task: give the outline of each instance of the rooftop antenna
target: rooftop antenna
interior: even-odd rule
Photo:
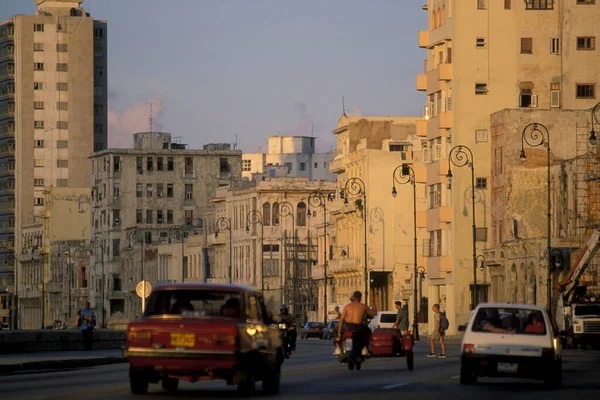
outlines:
[[[345,108],[345,100],[343,96],[342,98],[342,103],[343,113],[344,117],[346,115]]]
[[[151,134],[153,131],[153,119],[152,112],[153,104],[154,103],[150,102],[150,118],[149,116],[148,120],[150,131]]]

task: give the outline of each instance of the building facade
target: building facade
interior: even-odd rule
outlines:
[[[107,23],[95,20],[81,7],[82,0],[36,0],[38,9],[35,15],[17,15],[0,23],[0,204],[0,239],[6,244],[0,251],[0,275],[10,275],[9,281],[13,281],[14,261],[13,252],[23,250],[21,240],[25,227],[40,222],[45,210],[44,191],[49,187],[86,188],[89,184],[89,162],[87,158],[92,151],[107,147]],[[11,293],[19,289],[11,286]]]
[[[505,108],[538,109],[590,109],[596,101],[596,91],[600,76],[599,55],[595,47],[595,38],[600,36],[600,25],[594,22],[600,18],[600,9],[594,2],[518,1],[492,1],[462,2],[447,0],[427,0],[423,8],[427,13],[428,29],[419,33],[419,46],[427,51],[424,73],[417,75],[416,89],[426,93],[425,118],[417,124],[418,134],[426,138],[432,151],[427,170],[427,187],[445,187],[447,170],[452,166],[452,190],[442,195],[442,203],[427,212],[428,232],[441,231],[441,241],[449,246],[443,254],[428,257],[431,301],[441,303],[451,322],[449,334],[453,333],[459,324],[466,322],[472,305],[473,273],[481,274],[473,261],[473,241],[462,233],[471,231],[473,195],[475,191],[476,254],[480,255],[492,242],[489,180],[494,159],[504,158],[503,148],[490,149],[490,114]],[[449,161],[450,150],[457,145],[467,146],[472,153],[475,181],[473,185],[469,166],[457,167]],[[478,285],[478,301],[489,300],[489,286]],[[444,203],[444,196],[451,196],[451,202]],[[441,219],[441,215],[449,215],[447,220]]]
[[[134,134],[134,149],[109,149],[94,153],[91,157],[91,183],[92,191],[91,238],[97,238],[104,245],[103,252],[95,253],[91,260],[96,274],[103,270],[106,281],[105,293],[109,293],[105,300],[107,319],[118,310],[131,319],[140,314],[141,302],[135,291],[136,285],[143,279],[155,285],[158,280],[157,244],[172,241],[181,242],[181,236],[198,234],[208,218],[213,214],[214,206],[209,200],[215,196],[217,188],[241,179],[241,151],[232,150],[229,144],[208,144],[201,150],[186,149],[186,145],[171,142],[171,133],[146,132]],[[99,299],[101,290],[92,284],[91,297]],[[92,283],[99,279],[97,275],[92,278]]]
[[[317,153],[315,145],[316,138],[307,136],[269,136],[268,141],[268,151],[265,153],[243,154],[242,167],[242,177],[250,179],[254,177],[304,177],[310,180],[335,180],[335,175],[329,171],[329,164],[335,154],[331,152],[327,153]]]

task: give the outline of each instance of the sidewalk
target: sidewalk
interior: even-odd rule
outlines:
[[[102,350],[80,351],[41,352],[25,353],[21,353],[5,355],[0,355],[0,375],[4,375],[17,372],[40,370],[50,370],[88,367],[127,362],[126,358],[122,355],[120,349],[112,349],[108,350],[100,349]]]

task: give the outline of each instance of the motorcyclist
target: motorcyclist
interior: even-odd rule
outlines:
[[[373,317],[378,313],[375,307],[369,307],[362,303],[361,304],[362,294],[360,291],[355,291],[350,298],[351,303],[345,306],[340,320],[338,324],[338,334],[336,340],[341,340],[342,336],[342,330],[347,330],[353,334],[357,343],[361,344],[362,350],[362,356],[368,356],[368,346],[370,333],[370,329],[365,324],[366,318]]]
[[[289,312],[287,305],[283,304],[280,306],[279,323],[285,323],[288,327],[288,332],[291,344],[292,350],[295,351],[296,349],[296,337],[297,335],[295,325],[295,320],[293,316]],[[292,328],[291,331],[289,328]]]

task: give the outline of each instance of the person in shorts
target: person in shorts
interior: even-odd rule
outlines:
[[[428,358],[432,358],[436,357],[435,348],[435,342],[436,340],[440,342],[441,349],[441,353],[439,358],[446,358],[446,354],[444,340],[445,331],[441,327],[441,317],[440,308],[439,304],[433,304],[432,310],[434,313],[434,328],[432,333],[429,338],[430,346],[430,354],[428,354]]]

